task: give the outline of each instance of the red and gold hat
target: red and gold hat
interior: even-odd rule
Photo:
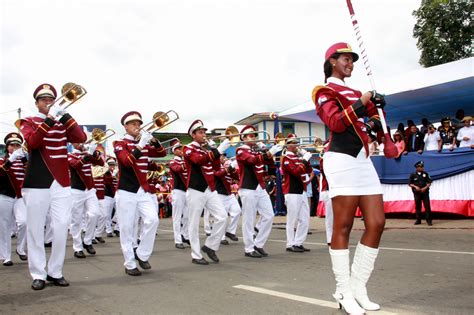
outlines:
[[[197,130],[202,129],[207,130],[207,128],[205,128],[202,121],[198,119],[198,120],[193,121],[188,130],[188,134],[191,136]]]
[[[132,121],[140,121],[140,123],[143,123],[141,114],[139,112],[135,111],[130,111],[123,115],[123,116],[121,119],[122,126]]]
[[[287,138],[285,142],[287,144],[298,144],[299,142],[299,140],[298,140],[296,135],[292,133],[288,134],[286,138]]]
[[[50,84],[46,83],[43,83],[36,88],[33,94],[34,99],[36,100],[43,97],[50,97],[56,99],[57,95],[56,89]]]
[[[241,140],[243,140],[243,137],[249,134],[255,134],[256,137],[257,135],[256,131],[257,131],[255,127],[251,125],[247,125],[243,127],[240,133],[241,133],[241,137],[240,135]]]
[[[327,61],[333,54],[340,53],[348,53],[352,54],[353,58],[353,62],[356,62],[359,58],[358,54],[356,54],[348,43],[340,42],[335,44],[334,44],[327,49],[325,56],[325,61]]]
[[[4,137],[4,142],[6,145],[15,144],[21,145],[23,142],[23,138],[19,133],[15,132],[10,132],[12,133],[7,134],[5,138]]]

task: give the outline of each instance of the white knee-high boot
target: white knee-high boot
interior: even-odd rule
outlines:
[[[365,314],[365,310],[361,308],[354,298],[351,290],[350,283],[349,253],[349,249],[335,250],[329,249],[330,254],[332,263],[332,268],[335,276],[336,284],[336,292],[332,295],[338,303],[340,307],[344,308],[345,311],[350,314]]]
[[[380,305],[370,301],[367,293],[366,284],[374,268],[375,260],[378,254],[379,249],[368,247],[360,243],[358,243],[355,253],[351,270],[351,277],[350,282],[353,295],[357,302],[366,310],[374,311],[380,309]]]

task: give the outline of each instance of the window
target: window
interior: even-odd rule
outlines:
[[[293,123],[282,122],[281,124],[281,128],[282,128],[281,132],[286,136],[291,133],[295,133],[295,124]]]

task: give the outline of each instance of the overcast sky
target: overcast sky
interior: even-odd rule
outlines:
[[[2,140],[6,132],[14,131],[15,110],[21,106],[24,117],[36,113],[32,92],[42,82],[52,83],[59,91],[63,84],[70,81],[83,85],[89,92],[81,101],[70,108],[70,112],[80,124],[105,124],[121,133],[120,117],[127,111],[136,110],[141,112],[145,121],[150,121],[154,112],[174,109],[182,118],[170,127],[169,131],[186,132],[191,121],[200,117],[209,128],[223,128],[253,113],[269,111],[282,111],[310,100],[313,87],[323,81],[324,53],[331,44],[341,41],[349,42],[355,51],[359,51],[355,38],[345,0],[125,0],[46,1],[42,0],[1,0],[1,31],[0,136]],[[378,77],[388,77],[421,68],[418,63],[419,55],[412,33],[415,21],[411,12],[420,6],[420,0],[352,0],[361,29],[376,82]],[[352,77],[347,81],[350,87],[367,91],[370,86],[361,63],[357,63]],[[377,88],[383,93],[383,86]]]

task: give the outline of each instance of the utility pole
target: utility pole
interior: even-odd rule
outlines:
[[[22,111],[20,106],[17,110],[18,115],[18,119],[21,119],[21,113]],[[19,125],[18,123],[17,128],[19,133],[20,132]]]

